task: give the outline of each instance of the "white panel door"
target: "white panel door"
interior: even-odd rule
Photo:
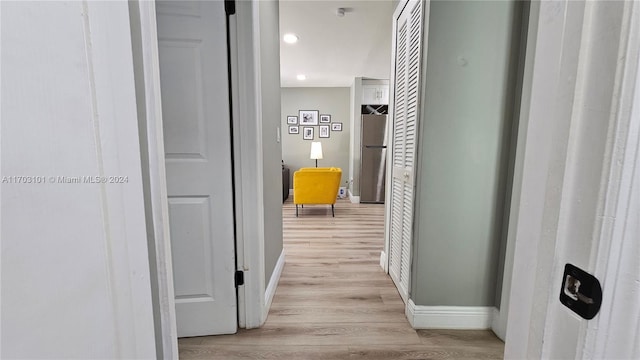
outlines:
[[[157,17],[168,196],[178,337],[235,333],[237,329],[237,304],[234,280],[235,260],[231,165],[230,122],[227,65],[227,52],[224,1],[187,2],[183,1],[158,1],[156,9]]]
[[[404,301],[408,300],[408,295],[411,259],[411,249],[413,225],[414,183],[415,153],[416,149],[417,134],[420,76],[422,35],[423,1],[409,1],[402,11],[395,18],[395,57],[393,119],[391,205],[389,263],[389,272]]]

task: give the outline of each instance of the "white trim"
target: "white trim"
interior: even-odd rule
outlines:
[[[640,125],[638,114],[638,30],[640,19],[637,4],[633,2],[618,3],[557,1],[540,3],[540,22],[537,32],[534,75],[527,133],[514,265],[509,312],[505,358],[637,358],[639,354],[637,319],[640,309],[636,294],[640,288],[638,276],[638,182],[633,180],[638,173],[638,136]],[[602,310],[592,321],[583,320],[559,304],[557,297],[564,263],[573,260],[600,279],[604,291]],[[617,53],[601,51],[610,44],[617,44]],[[622,26],[605,34],[600,30],[611,28],[614,23]],[[587,229],[587,236],[575,236],[581,228]],[[581,254],[572,250],[579,247],[585,250]]]
[[[356,196],[352,194],[351,190],[348,191],[350,202],[356,204],[360,203],[360,196]]]
[[[580,329],[584,339],[584,345],[578,344],[578,357],[600,359],[640,358],[640,345],[637,340],[640,333],[637,320],[640,315],[640,303],[637,296],[640,292],[640,276],[638,272],[640,265],[640,247],[637,240],[640,235],[638,220],[640,213],[640,67],[640,6],[634,2],[628,2],[623,16],[619,58],[616,74],[616,88],[613,97],[613,112],[608,136],[610,148],[603,169],[603,201],[597,221],[600,227],[594,237],[598,244],[591,253],[591,257],[595,275],[599,277],[603,285],[603,300],[599,315]]]
[[[388,273],[388,261],[386,252],[383,250],[380,255],[380,264],[381,268],[386,272],[384,273]]]
[[[521,198],[516,219],[512,220],[518,225],[514,229],[516,240],[514,250],[514,257],[512,279],[519,279],[511,282],[510,298],[508,306],[507,333],[505,347],[505,358],[520,358],[541,357],[529,354],[529,335],[535,335],[529,326],[535,317],[533,304],[546,294],[537,294],[534,289],[538,271],[548,273],[548,266],[538,269],[537,259],[540,248],[541,238],[555,230],[540,228],[546,213],[551,215],[547,210],[560,198],[557,194],[546,204],[545,194],[548,184],[558,187],[556,177],[550,179],[550,165],[555,158],[562,158],[562,154],[555,154],[552,139],[566,136],[565,123],[561,131],[552,109],[559,100],[557,84],[561,71],[561,58],[563,51],[563,38],[557,34],[564,34],[566,2],[560,1],[553,4],[545,2],[539,4],[539,18],[529,22],[529,38],[535,37],[535,41],[531,41],[532,53],[527,54],[527,58],[533,57],[533,77],[530,96],[527,100],[530,105],[528,110],[523,108],[520,120],[519,132],[523,133],[524,141],[518,141],[518,147],[523,146],[523,156],[521,162],[517,162],[514,177],[521,174],[523,180],[518,194],[514,192],[513,196]],[[575,38],[574,44],[580,42]],[[572,79],[567,73],[566,78]]]
[[[142,159],[142,166],[148,167],[148,175],[149,193],[151,208],[145,215],[147,219],[151,218],[155,240],[155,253],[149,256],[155,255],[156,273],[152,277],[157,286],[157,295],[160,317],[154,321],[161,326],[155,330],[162,333],[156,335],[156,342],[160,338],[162,353],[157,356],[167,359],[178,359],[177,331],[169,223],[165,163],[164,140],[162,120],[161,92],[155,2],[151,1],[134,1],[129,6],[133,11],[137,7],[137,12],[132,11],[130,16],[140,21],[138,25],[131,22],[132,30],[132,38],[134,38],[133,30],[140,31],[140,44],[134,43],[134,65],[141,63],[144,69],[135,68],[137,82],[142,78],[144,89],[144,98],[137,98],[138,108],[143,107],[145,119],[138,119],[146,123],[146,128],[141,130],[140,137],[147,140],[141,144],[146,143],[148,152],[147,157]]]
[[[265,300],[262,317],[263,317],[263,322],[266,321],[278,284],[285,264],[285,253],[284,249],[283,249],[278,259],[274,269],[268,285],[265,292]]]
[[[293,188],[290,188],[289,191],[289,195],[292,196],[293,194]]]
[[[410,298],[405,308],[405,313],[411,325],[415,329],[454,329],[471,330],[490,329],[492,321],[497,311],[496,307],[468,306],[426,306],[416,305]]]
[[[518,226],[518,217],[522,193],[524,153],[531,97],[530,97],[533,78],[533,67],[540,3],[535,1],[529,3],[528,20],[528,26],[526,36],[522,41],[526,41],[526,47],[524,56],[524,66],[522,78],[522,87],[520,103],[520,112],[515,114],[518,118],[518,126],[515,144],[515,156],[513,173],[511,202],[509,208],[509,220],[505,252],[501,294],[500,295],[500,306],[494,319],[491,329],[501,340],[505,341],[506,337],[512,279],[516,234]]]
[[[265,287],[264,240],[264,213],[262,143],[262,110],[259,29],[259,2],[236,2],[236,13],[232,31],[236,41],[232,43],[232,54],[236,56],[232,61],[232,76],[238,80],[233,84],[234,138],[234,156],[236,167],[236,241],[238,270],[244,270],[245,284],[238,288],[238,297],[239,327],[252,328],[260,327],[264,322],[263,315]]]

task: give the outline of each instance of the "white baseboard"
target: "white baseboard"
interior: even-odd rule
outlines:
[[[265,291],[265,299],[263,311],[263,318],[265,321],[269,311],[281,276],[284,267],[285,261],[285,254],[284,250],[282,250],[272,274],[267,287]]]
[[[386,272],[386,268],[387,258],[386,253],[383,251],[381,251],[380,258],[380,265],[382,269]]]
[[[350,189],[348,192],[348,194],[349,198],[352,204],[353,203],[360,203],[360,196],[354,196],[351,191]]]
[[[414,329],[463,329],[467,330],[478,329],[490,329],[492,324],[496,307],[468,306],[426,306],[416,305],[411,298],[407,303],[405,313],[410,323]]]

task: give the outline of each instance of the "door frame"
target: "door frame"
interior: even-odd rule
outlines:
[[[599,13],[593,8],[596,4],[561,0],[537,3],[541,22],[535,21],[535,51],[533,63],[534,76],[529,99],[531,105],[524,117],[525,148],[521,164],[522,182],[515,229],[516,237],[513,271],[511,289],[505,358],[553,357],[547,337],[559,335],[548,312],[548,305],[558,300],[562,264],[556,264],[555,257],[570,240],[563,237],[562,227],[568,225],[567,195],[575,189],[570,179],[575,166],[571,163],[571,144],[586,139],[573,130],[571,111],[585,107],[582,97],[585,78],[604,76],[616,77],[611,91],[600,95],[612,99],[611,111],[603,120],[609,123],[607,134],[589,134],[593,136],[606,136],[607,144],[601,159],[600,193],[590,195],[598,200],[595,210],[597,230],[588,241],[591,249],[590,269],[602,280],[604,300],[599,315],[589,322],[582,321],[576,338],[576,357],[607,357],[610,344],[630,344],[639,333],[628,330],[622,308],[633,314],[640,313],[640,305],[632,299],[618,296],[616,285],[626,281],[638,287],[634,267],[639,264],[635,253],[621,251],[640,237],[640,228],[635,221],[640,210],[638,173],[640,168],[640,70],[638,61],[640,52],[640,3],[625,2],[621,17],[621,41],[625,41],[624,49],[620,49],[615,73],[575,73],[587,65],[581,59],[582,55],[597,62],[589,48],[590,40],[599,35],[591,33],[588,22]]]
[[[236,269],[244,271],[244,285],[237,287],[238,313],[238,323],[240,328],[252,328],[261,326],[266,319],[269,310],[265,295],[263,176],[261,120],[261,101],[259,43],[258,3],[252,2],[236,2],[236,14],[230,16],[231,52],[231,81],[236,83],[231,90],[233,105],[231,109],[235,130],[233,134],[235,174]],[[150,258],[155,259],[156,268],[151,270],[152,290],[158,301],[158,315],[154,317],[156,332],[156,348],[162,349],[163,358],[178,358],[177,334],[169,226],[168,200],[167,196],[159,62],[155,1],[136,0],[129,3],[132,37],[140,40],[133,43],[136,84],[142,91],[138,98],[141,145],[143,149],[143,166],[147,167],[149,190],[145,195],[150,197],[150,207],[146,209],[147,221],[153,224],[153,240],[155,247],[150,250]]]

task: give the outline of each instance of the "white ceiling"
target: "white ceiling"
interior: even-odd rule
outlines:
[[[390,70],[392,21],[395,1],[371,0],[340,1],[336,0],[280,0],[280,36],[281,86],[286,87],[350,87],[355,77],[388,79]],[[281,39],[285,33],[294,33],[300,38],[296,44],[287,44]],[[343,17],[337,17],[336,12],[340,7],[349,9]],[[307,79],[301,82],[295,78],[299,74],[305,74]]]

